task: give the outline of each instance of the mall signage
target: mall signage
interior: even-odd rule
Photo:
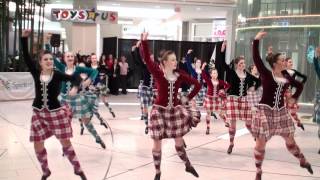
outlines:
[[[118,20],[118,14],[117,12],[105,11],[97,11],[94,9],[81,9],[77,10],[71,9],[52,9],[51,12],[51,19],[54,21],[69,21],[73,22],[90,23],[109,23],[116,24]]]
[[[225,38],[226,34],[226,21],[224,20],[214,20],[212,26],[213,24],[212,30],[213,28],[213,38]]]

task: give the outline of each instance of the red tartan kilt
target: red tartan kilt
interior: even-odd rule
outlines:
[[[245,121],[252,121],[252,114],[251,107],[247,100],[246,101],[246,97],[241,97],[229,96],[227,97],[226,106],[226,118],[228,122],[240,120]]]
[[[256,91],[247,91],[247,95],[246,97],[248,102],[251,106],[256,107],[259,103],[262,97],[259,95],[258,90]]]
[[[285,107],[280,110],[273,110],[269,107],[265,105],[258,105],[258,109],[256,114],[254,115],[252,123],[252,135],[256,138],[264,138],[268,140],[272,138],[272,136],[277,135],[285,137],[293,136],[295,131],[295,127],[291,117],[288,111]]]
[[[168,108],[157,105],[153,105],[150,115],[150,119],[149,126],[151,138],[159,140],[166,138],[171,138],[182,137],[189,132],[191,128],[196,126],[200,121],[200,111],[197,110],[190,107],[185,107],[181,105],[175,106],[177,107]]]
[[[30,141],[35,141],[36,142],[43,141],[52,136],[52,135],[56,136],[57,139],[68,139],[72,137],[72,128],[71,124],[72,116],[72,112],[69,106],[65,105],[59,109],[54,111],[50,111],[46,108],[41,110],[33,109],[33,114],[32,118],[31,127]]]
[[[207,95],[206,96],[203,103],[204,108],[208,111],[220,111],[224,109],[225,105],[225,101],[220,97],[215,97]]]

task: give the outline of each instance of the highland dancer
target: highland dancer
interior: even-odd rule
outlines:
[[[85,125],[88,131],[95,137],[96,143],[100,143],[101,147],[105,149],[105,144],[101,138],[98,134],[91,121],[93,113],[93,107],[90,99],[89,99],[84,95],[79,93],[74,97],[70,97],[67,93],[70,91],[71,87],[70,81],[65,83],[63,83],[61,91],[61,103],[70,105],[72,109],[73,118],[80,119]],[[54,59],[55,67],[60,71],[70,75],[79,75],[84,72],[89,78],[81,83],[81,88],[85,89],[93,82],[99,72],[93,69],[84,67],[76,66],[73,53],[67,51],[64,55],[64,60],[66,65],[60,62],[56,59]]]
[[[144,60],[148,69],[153,76],[158,90],[158,95],[152,107],[150,115],[150,134],[153,141],[153,149],[152,151],[156,173],[154,180],[160,180],[161,173],[160,169],[161,161],[161,143],[164,138],[175,138],[175,147],[179,157],[182,159],[185,164],[186,168],[185,170],[197,177],[199,176],[189,160],[183,145],[183,136],[189,132],[191,128],[196,126],[200,121],[200,112],[184,105],[195,96],[201,87],[197,80],[192,78],[188,75],[181,71],[177,70],[177,62],[175,53],[172,51],[165,51],[160,60],[161,70],[158,65],[151,60],[149,50],[147,39],[148,35],[147,33],[142,33],[142,44]],[[187,97],[183,96],[181,100],[178,97],[178,90],[181,86],[182,82],[190,85],[194,85],[193,89]]]
[[[263,95],[258,107],[257,113],[254,115],[252,127],[252,133],[254,138],[256,138],[256,144],[254,154],[257,169],[256,174],[256,180],[262,180],[262,163],[264,159],[266,143],[275,135],[282,136],[285,140],[288,151],[296,157],[300,162],[300,166],[307,169],[313,175],[313,171],[310,164],[303,155],[294,138],[295,127],[291,117],[285,105],[284,98],[286,90],[291,86],[296,87],[296,92],[287,100],[290,104],[294,104],[297,100],[303,89],[303,85],[290,76],[290,74],[286,71],[286,62],[280,53],[274,54],[268,58],[268,62],[272,69],[271,71],[266,68],[259,54],[259,42],[266,34],[266,32],[259,32],[256,36],[253,45],[253,56],[254,62],[260,74],[263,88]]]
[[[207,127],[206,132],[207,136],[210,132],[210,128],[211,114],[214,112],[218,112],[220,117],[222,118],[228,128],[229,124],[226,121],[225,113],[226,107],[226,103],[225,105],[226,99],[226,92],[230,87],[230,85],[226,82],[218,79],[218,73],[216,69],[209,69],[210,77],[204,69],[207,64],[205,62],[202,66],[202,77],[206,83],[207,85],[207,93],[203,103],[203,105],[207,112],[206,121]]]
[[[83,180],[87,179],[81,167],[70,140],[72,137],[72,126],[71,128],[72,112],[68,105],[61,106],[58,99],[60,91],[61,84],[64,80],[70,82],[73,87],[68,93],[71,98],[77,94],[77,88],[80,84],[81,81],[79,76],[75,75],[73,76],[67,75],[58,71],[54,70],[53,63],[53,57],[51,52],[46,51],[41,54],[39,62],[40,66],[40,70],[36,69],[36,65],[32,60],[28,51],[28,38],[30,34],[30,31],[24,30],[22,33],[21,43],[23,52],[24,60],[35,82],[35,98],[33,102],[33,113],[31,125],[31,130],[30,141],[34,143],[35,152],[43,173],[41,180],[46,180],[51,174],[48,164],[47,156],[47,152],[44,145],[45,140],[54,135],[60,142],[63,148],[63,152],[68,158],[74,169],[74,173],[79,176]]]
[[[236,66],[235,69],[226,64],[225,59],[221,60],[225,70],[226,70],[226,77],[227,81],[231,86],[228,91],[226,106],[226,118],[230,125],[229,129],[230,143],[227,152],[229,154],[231,154],[234,146],[234,140],[236,132],[236,122],[240,120],[244,121],[246,126],[249,131],[251,131],[252,116],[252,112],[254,110],[249,103],[246,96],[248,91],[250,87],[254,87],[256,90],[260,85],[260,80],[249,73],[245,70],[245,58],[240,56],[236,58],[232,64],[234,66]],[[225,52],[225,48],[226,42],[223,42],[221,49],[221,52]],[[216,60],[217,61],[220,59]]]

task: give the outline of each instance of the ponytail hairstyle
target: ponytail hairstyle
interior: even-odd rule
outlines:
[[[278,60],[278,59],[281,55],[281,53],[272,54],[270,53],[266,58],[266,60],[269,64],[271,67],[272,69],[274,66],[274,62],[275,64]]]

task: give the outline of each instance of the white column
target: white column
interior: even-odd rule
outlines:
[[[227,10],[226,27],[227,32],[226,36],[227,44],[226,58],[226,62],[229,63],[233,58],[235,54],[235,43],[236,37],[235,39],[236,33],[235,31],[236,27],[236,18],[237,18],[236,14],[236,10],[235,8],[231,8]]]

